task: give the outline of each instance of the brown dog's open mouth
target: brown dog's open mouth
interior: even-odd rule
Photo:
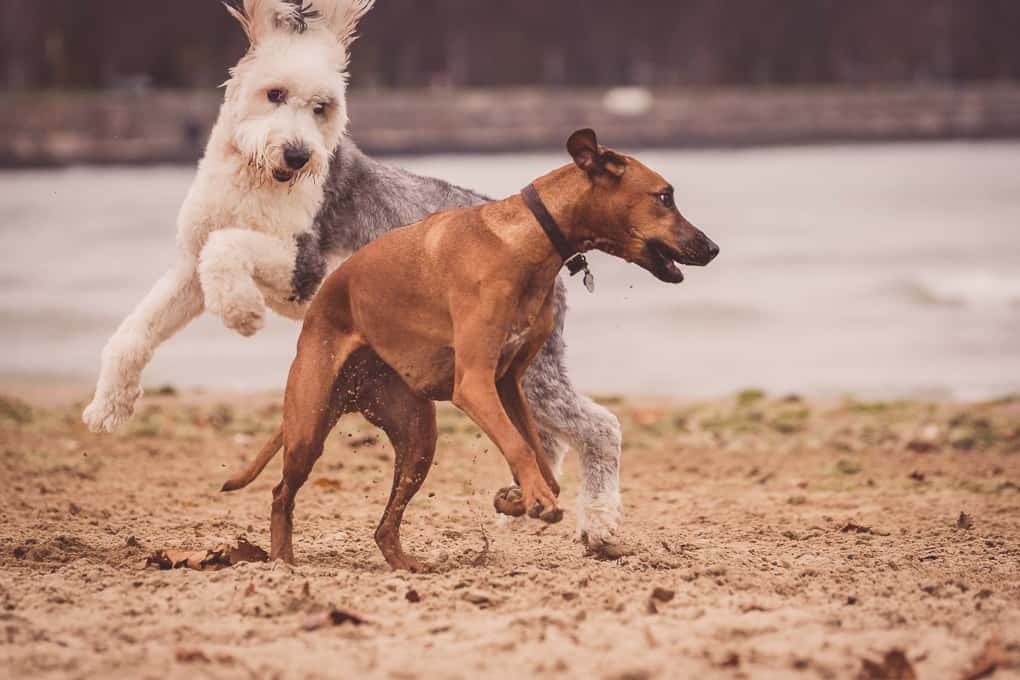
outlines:
[[[276,169],[272,171],[272,175],[275,180],[282,183],[288,182],[294,177],[294,173],[290,171],[281,169]]]
[[[646,242],[646,248],[651,264],[649,270],[660,280],[671,283],[678,283],[684,281],[684,275],[677,263],[682,261],[682,254],[675,248],[662,241],[657,239]]]

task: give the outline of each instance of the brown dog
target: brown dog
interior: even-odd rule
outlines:
[[[243,474],[224,485],[224,491],[239,488],[253,480],[283,442],[285,453],[282,482],[273,490],[270,556],[292,562],[292,516],[295,496],[322,452],[325,438],[343,413],[358,411],[386,432],[395,450],[395,472],[391,495],[374,538],[392,568],[420,570],[426,566],[401,549],[398,530],[405,508],[422,484],[432,464],[437,434],[433,400],[450,400],[476,422],[502,452],[520,489],[497,499],[497,509],[508,514],[525,514],[555,523],[563,516],[557,505],[559,488],[548,466],[520,386],[521,377],[552,330],[554,280],[567,259],[575,272],[583,250],[600,249],[646,268],[663,281],[679,283],[684,277],[676,262],[703,266],[714,258],[719,248],[677,212],[669,183],[638,161],[598,145],[593,130],[575,131],[566,144],[575,162],[545,175],[519,195],[480,206],[440,213],[382,236],[354,254],[325,281],[309,307],[286,388],[282,427]]]

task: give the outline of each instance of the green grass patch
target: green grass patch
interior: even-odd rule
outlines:
[[[739,434],[755,432],[762,428],[763,414],[756,412],[751,412],[744,410],[738,410],[731,413],[717,414],[704,417],[699,422],[701,429],[717,434]]]
[[[852,460],[843,458],[838,460],[835,466],[837,472],[844,475],[851,475],[859,473],[862,469],[861,465],[857,462]]]
[[[26,403],[19,399],[3,395],[0,395],[0,420],[8,420],[18,424],[26,424],[31,422],[34,418],[33,409]]]
[[[177,387],[169,383],[164,383],[155,388],[148,388],[145,390],[146,394],[158,396],[175,397],[179,395],[179,391]]]
[[[792,434],[804,430],[811,415],[811,409],[807,407],[800,407],[802,408],[788,409],[781,411],[771,419],[770,424],[777,431],[784,434]]]
[[[998,443],[1001,439],[1000,434],[989,419],[982,417],[977,417],[965,412],[953,417],[949,422],[950,431],[949,435],[950,445],[959,450],[968,450],[978,447],[988,447]]]
[[[1020,402],[1020,394],[1009,394],[990,400],[984,401],[979,403],[979,406],[988,407],[1004,406]]]
[[[846,401],[846,409],[851,412],[865,414],[884,414],[902,410],[912,405],[912,402],[906,400],[888,401],[861,401],[849,396]]]
[[[154,409],[148,409],[129,421],[123,435],[130,437],[151,438],[159,436],[161,432],[164,419],[162,413]]]
[[[737,407],[747,407],[764,400],[767,396],[764,390],[757,388],[747,388],[737,392],[736,397]]]

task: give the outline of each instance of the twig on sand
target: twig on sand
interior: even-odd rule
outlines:
[[[487,563],[490,551],[490,539],[486,530],[483,522],[479,520],[479,526],[484,543],[481,551],[472,561],[472,566],[482,566]]]

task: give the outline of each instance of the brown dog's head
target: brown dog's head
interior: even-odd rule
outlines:
[[[593,193],[592,201],[585,209],[588,228],[592,230],[591,245],[647,269],[663,282],[678,283],[685,277],[676,263],[705,266],[718,255],[720,247],[682,216],[675,205],[673,188],[663,177],[635,159],[599,145],[593,129],[582,129],[573,133],[567,143],[567,149],[578,167],[586,173],[592,183]]]

